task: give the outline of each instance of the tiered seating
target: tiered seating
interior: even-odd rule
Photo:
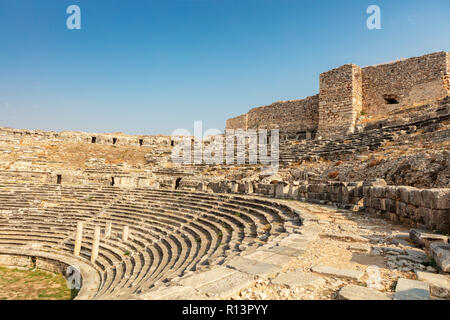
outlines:
[[[0,186],[0,248],[22,248],[24,252],[31,247],[69,256],[73,253],[77,221],[84,221],[83,239],[80,256],[86,263],[90,261],[95,226],[102,226],[102,232],[98,258],[92,267],[96,269],[101,279],[96,298],[121,297],[145,291],[188,272],[205,268],[209,265],[221,264],[245,250],[262,245],[267,239],[284,231],[283,222],[298,220],[297,214],[288,207],[264,200],[235,195],[224,195],[139,188],[131,190],[108,187],[72,187],[57,185],[22,185],[10,183]],[[126,242],[121,239],[124,225],[129,227],[130,235]],[[104,236],[105,226],[112,222],[112,231],[109,237]]]
[[[378,149],[385,143],[389,141],[394,141],[399,137],[403,135],[410,135],[421,129],[433,131],[442,123],[447,123],[450,118],[450,100],[447,98],[440,101],[433,109],[429,106],[425,106],[427,111],[424,115],[420,110],[409,115],[406,120],[390,119],[374,122],[367,126],[364,131],[348,135],[342,138],[333,139],[311,140],[306,140],[300,143],[284,142],[280,144],[280,162],[286,163],[317,158],[321,157],[327,159],[333,160],[351,154],[359,152],[372,151]],[[448,135],[442,135],[440,140],[444,139],[448,140]],[[424,134],[423,133],[417,137],[421,138]]]

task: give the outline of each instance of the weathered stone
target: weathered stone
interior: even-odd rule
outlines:
[[[443,271],[446,272],[450,272],[450,244],[446,244],[440,243],[435,242],[430,245],[430,251],[439,268]]]
[[[208,271],[196,274],[183,279],[179,283],[184,286],[197,287],[210,282],[215,281],[229,275],[236,273],[236,271],[225,267],[217,267]]]
[[[250,259],[242,257],[236,257],[226,265],[229,267],[252,275],[264,277],[268,277],[273,275],[281,270],[280,266]]]
[[[290,262],[291,260],[292,262],[293,257],[274,253],[267,251],[262,250],[258,250],[254,252],[245,256],[247,258],[258,261],[265,262],[275,265],[280,266],[284,266]]]
[[[301,271],[293,271],[278,276],[271,282],[275,284],[287,285],[294,288],[299,288],[309,286],[319,286],[325,283],[324,279],[318,276],[309,273],[305,273]]]
[[[415,229],[411,229],[410,232],[410,239],[414,242],[421,245],[428,247],[433,242],[440,242],[447,243],[448,241],[448,236],[443,235],[439,234],[434,234],[423,230]]]
[[[450,276],[443,275],[439,274],[418,271],[416,272],[418,280],[425,282],[429,284],[432,295],[437,297],[450,299]]]
[[[342,300],[392,300],[389,296],[374,289],[369,288],[360,286],[352,285],[348,285],[344,287],[339,291],[339,299]]]
[[[365,252],[369,252],[370,248],[371,247],[367,244],[366,244],[354,243],[356,244],[352,244],[347,247],[348,249],[349,250],[354,251]]]
[[[429,208],[436,209],[450,209],[450,189],[446,188],[448,189],[426,189],[422,191],[423,199],[423,205]]]
[[[303,250],[301,250],[289,247],[283,246],[274,246],[270,248],[264,248],[263,250],[269,251],[270,252],[288,256],[297,257],[302,255],[303,254]]]
[[[407,249],[409,250],[405,250],[406,254],[407,255],[398,255],[397,258],[400,259],[404,259],[419,263],[422,263],[430,261],[429,260],[428,256],[422,251],[415,249]]]
[[[311,268],[311,271],[317,273],[340,278],[347,278],[353,280],[361,280],[364,274],[364,272],[358,270],[340,269],[329,266],[319,265]]]
[[[321,234],[321,237],[326,237],[342,241],[362,242],[369,242],[369,239],[363,237],[358,235],[348,233],[342,234],[324,233],[326,234]]]
[[[139,296],[139,299],[150,300],[207,300],[209,299],[205,294],[201,293],[190,287],[178,286],[173,286],[164,288],[147,293]]]
[[[217,280],[197,287],[198,290],[204,293],[217,295],[220,298],[224,299],[229,297],[235,294],[244,288],[249,287],[254,280],[254,276],[241,272],[236,272],[226,276]]]
[[[394,300],[430,300],[430,291],[429,286],[427,283],[419,281],[401,278],[399,278],[397,283]]]

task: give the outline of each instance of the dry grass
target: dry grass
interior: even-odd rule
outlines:
[[[42,161],[53,162],[53,166],[60,162],[60,166],[69,169],[82,169],[86,168],[86,161],[92,158],[100,159],[104,159],[106,165],[114,165],[126,163],[132,166],[144,165],[146,162],[144,156],[150,152],[151,148],[147,147],[142,147],[138,148],[131,146],[107,145],[93,144],[87,143],[61,142],[48,144],[41,142],[31,141],[24,142],[23,139],[21,145],[23,148],[30,147],[38,147],[41,149],[34,152]],[[1,156],[3,162],[9,160],[16,161],[22,153],[18,151],[14,151],[10,154]]]
[[[61,274],[57,274],[39,270],[37,269],[28,269],[8,268],[0,266],[0,300],[73,300],[74,294],[67,286],[65,278]]]

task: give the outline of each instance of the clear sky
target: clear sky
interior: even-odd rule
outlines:
[[[290,0],[31,0],[0,0],[0,126],[34,129],[103,132],[121,131],[132,134],[169,134],[177,128],[185,128],[193,132],[193,120],[203,120],[203,128],[224,128],[226,119],[246,112],[251,108],[280,100],[299,99],[318,93],[318,79],[320,73],[347,63],[353,63],[363,66],[439,51],[450,51],[450,0],[370,0],[312,1]],[[380,5],[382,30],[368,30],[366,8],[372,4]],[[81,8],[81,30],[67,30],[67,7],[73,3]]]

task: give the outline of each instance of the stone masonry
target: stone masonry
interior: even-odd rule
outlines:
[[[270,105],[252,109],[246,114],[227,120],[226,129],[278,129],[289,132],[317,132],[316,136],[307,134],[306,137],[316,137],[329,138],[343,135],[354,132],[360,115],[375,117],[383,116],[407,106],[415,106],[443,98],[450,93],[450,54],[446,52],[438,52],[418,57],[410,58],[384,64],[361,68],[353,64],[346,65],[320,74],[320,94],[302,100],[282,101],[274,103]]]

